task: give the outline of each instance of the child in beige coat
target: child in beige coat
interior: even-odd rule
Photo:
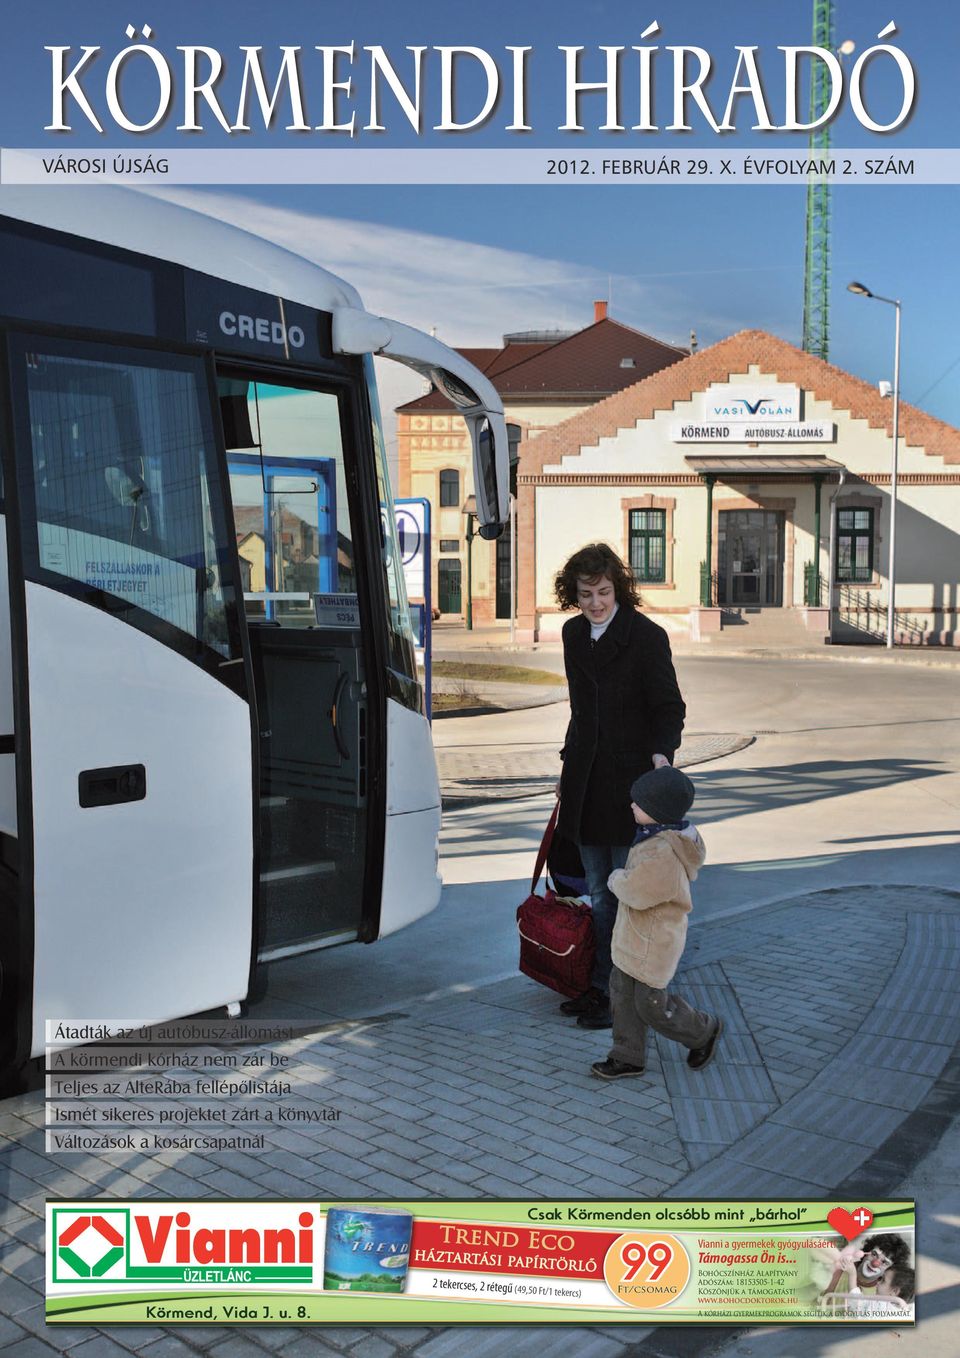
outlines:
[[[691,780],[679,770],[666,766],[642,775],[631,787],[632,811],[639,828],[624,868],[613,871],[607,883],[619,902],[612,942],[613,967],[610,985],[614,1043],[606,1060],[592,1064],[593,1075],[609,1080],[644,1074],[647,1031],[650,1027],[688,1048],[687,1064],[693,1069],[702,1069],[712,1058],[722,1030],[722,1018],[695,1011],[682,997],[667,991],[683,952],[692,900],[690,886],[705,858],[704,844],[696,828],[684,819],[696,795]]]

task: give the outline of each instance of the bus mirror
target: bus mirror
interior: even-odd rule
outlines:
[[[473,452],[474,483],[476,492],[478,532],[484,536],[499,536],[499,526],[507,521],[509,500],[509,446],[501,396],[489,378],[461,354],[431,336],[395,321],[371,316],[355,307],[334,308],[332,332],[333,350],[337,353],[375,353],[402,363],[432,382],[465,420],[469,428]]]
[[[228,450],[237,450],[257,446],[251,423],[248,396],[249,384],[246,380],[218,377],[219,400],[225,445]]]
[[[482,404],[478,395],[466,382],[445,368],[437,367],[432,369],[430,375],[436,387],[456,406],[460,409],[474,409]]]
[[[499,537],[508,512],[508,476],[507,465],[508,447],[503,414],[482,410],[476,413],[464,414],[471,432],[474,455],[474,482],[477,494],[478,535],[489,540]]]

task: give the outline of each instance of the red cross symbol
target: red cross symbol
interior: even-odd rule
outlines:
[[[856,1210],[853,1214],[853,1218],[861,1228],[865,1228],[873,1221],[873,1214],[861,1207]]]

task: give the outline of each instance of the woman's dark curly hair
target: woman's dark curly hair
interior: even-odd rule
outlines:
[[[582,548],[571,556],[555,577],[554,588],[557,601],[563,610],[578,607],[577,584],[581,578],[594,583],[604,576],[609,577],[615,588],[615,596],[618,604],[633,607],[640,605],[640,597],[636,582],[628,565],[605,543],[592,543]]]

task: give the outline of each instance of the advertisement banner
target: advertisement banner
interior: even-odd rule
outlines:
[[[487,1201],[336,1204],[307,1201],[116,1201],[100,1198],[87,1202],[50,1201],[47,1206],[46,1320],[49,1324],[158,1323],[176,1324],[589,1323],[737,1324],[767,1322],[913,1322],[912,1291],[895,1260],[913,1257],[914,1202],[837,1203],[739,1200],[696,1202]]]

